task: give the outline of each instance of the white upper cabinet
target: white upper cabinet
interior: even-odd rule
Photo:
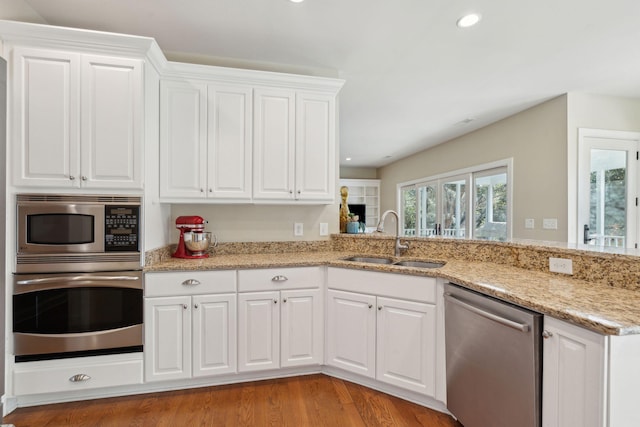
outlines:
[[[325,204],[334,202],[337,158],[336,96],[343,82],[339,80],[295,75],[188,64],[171,63],[160,80],[160,197],[163,202],[230,203],[292,203]]]
[[[143,61],[138,59],[86,54],[18,46],[12,49],[11,57],[12,81],[11,116],[13,144],[13,182],[14,186],[71,188],[142,189],[143,141]]]
[[[206,125],[206,85],[186,82],[162,81],[160,87],[160,196],[168,198],[203,198],[207,196],[205,192],[207,168]]]
[[[208,195],[216,198],[246,200],[251,200],[251,171],[252,129],[251,125],[252,109],[252,88],[244,85],[226,85],[218,83],[213,85],[208,85],[208,138]]]
[[[273,88],[269,89],[256,89],[254,99],[254,201],[300,201],[333,202],[335,195],[336,132],[335,123],[335,96]]]
[[[296,96],[296,155],[295,178],[296,199],[303,200],[333,201],[335,194],[335,165],[337,161],[336,155],[335,96],[298,92]]]
[[[160,195],[165,200],[171,200],[246,201],[251,200],[251,126],[252,90],[250,86],[215,83],[203,81],[163,80],[161,84],[160,179]]]
[[[276,90],[256,89],[254,103],[254,150],[255,154],[254,175],[254,193],[256,199],[274,199],[278,200],[293,199],[295,157],[295,92],[287,90]]]

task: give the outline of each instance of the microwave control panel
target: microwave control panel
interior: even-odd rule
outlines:
[[[105,208],[105,252],[124,251],[138,251],[140,222],[139,218],[140,207],[135,205],[122,206],[112,205],[107,205]]]

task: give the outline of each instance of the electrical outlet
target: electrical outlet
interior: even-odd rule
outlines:
[[[549,270],[552,272],[567,274],[571,275],[573,274],[572,265],[572,259],[555,258],[551,257],[549,259]]]
[[[526,219],[525,220],[525,229],[534,229],[535,227],[535,220],[532,218],[528,218]]]
[[[556,218],[544,218],[543,221],[543,229],[557,229],[558,227]]]
[[[294,236],[303,236],[303,223],[294,223]]]
[[[329,234],[328,231],[328,223],[320,223],[319,226],[319,235],[322,236],[326,236]]]

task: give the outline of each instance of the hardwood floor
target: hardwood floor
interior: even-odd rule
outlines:
[[[71,426],[75,427],[114,426],[122,427],[145,426],[223,426],[227,427],[242,426],[320,426],[360,426],[364,427],[395,426],[462,427],[452,417],[352,383],[320,374],[232,385],[68,403],[18,409],[4,418],[3,422],[13,424],[17,427]]]

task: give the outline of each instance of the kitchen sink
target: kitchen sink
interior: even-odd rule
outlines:
[[[353,256],[355,257],[352,257],[346,258],[343,260],[347,261],[367,263],[382,264],[392,264],[394,263],[393,259],[380,257]]]
[[[364,263],[381,264],[385,264],[389,265],[409,267],[420,268],[437,268],[441,267],[445,264],[441,262],[433,262],[414,260],[395,261],[391,258],[382,257],[366,256],[356,256],[347,258],[343,260],[348,261]]]
[[[393,263],[393,265],[409,267],[422,268],[438,268],[443,267],[444,263],[437,262],[417,261],[400,261]]]

